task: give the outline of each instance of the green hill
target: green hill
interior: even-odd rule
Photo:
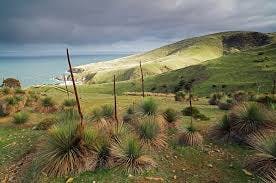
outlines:
[[[140,60],[143,64],[143,68],[145,76],[149,76],[159,74],[202,63],[207,60],[217,59],[226,54],[240,52],[252,48],[269,44],[273,42],[273,35],[255,32],[237,32],[227,32],[219,33],[198,37],[183,40],[139,55],[135,55],[110,61],[80,66],[84,71],[78,74],[78,77],[83,79],[87,84],[104,83],[111,82],[115,73],[118,81],[122,81],[139,78],[140,77],[139,64]]]
[[[228,91],[243,90],[248,90],[264,92],[271,92],[273,78],[276,79],[276,52],[275,33],[270,34],[266,34],[270,37],[270,43],[263,46],[259,46],[245,45],[246,49],[240,49],[240,51],[231,52],[224,48],[224,55],[218,58],[202,62],[198,64],[152,76],[145,77],[145,90],[151,92],[174,92],[177,88],[180,80],[185,80],[196,79],[194,92],[200,95],[207,95],[219,89],[224,84],[224,90]],[[141,91],[140,79],[133,79],[131,80],[118,82],[118,92],[120,93],[128,91]],[[85,85],[79,88],[88,92],[112,93],[112,83]]]

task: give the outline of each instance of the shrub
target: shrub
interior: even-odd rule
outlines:
[[[185,93],[181,91],[179,91],[175,93],[175,101],[182,101],[180,102],[185,101]]]
[[[144,99],[140,106],[141,110],[144,115],[155,115],[157,112],[158,106],[154,99],[152,98],[148,98]]]
[[[107,134],[101,133],[100,132],[96,139],[94,143],[93,144],[93,150],[96,156],[96,167],[109,167],[111,166],[110,155],[111,157],[110,150],[110,140]]]
[[[114,143],[111,148],[111,152],[114,157],[116,160],[116,165],[121,168],[123,168],[126,172],[131,173],[140,173],[151,168],[156,167],[156,164],[150,157],[146,156],[142,145],[139,141],[139,140],[134,137],[128,137],[118,142],[120,143]]]
[[[15,114],[14,113],[13,120],[12,122],[16,124],[22,124],[26,123],[29,118],[29,117],[28,113],[23,112],[19,112]]]
[[[257,152],[254,157],[249,160],[246,168],[254,172],[260,176],[268,182],[271,180],[271,182],[275,182],[276,180],[275,174],[276,164],[276,137],[275,133],[271,134],[265,135],[261,133],[257,133],[249,137],[248,142],[249,145]]]
[[[48,175],[55,176],[62,176],[81,172],[89,169],[91,164],[87,161],[89,157],[93,156],[88,150],[86,146],[78,135],[79,134],[78,129],[79,130],[77,123],[73,121],[67,121],[67,123],[63,122],[53,126],[49,131],[47,138],[46,144],[42,146],[41,152],[40,156],[39,167],[41,167],[42,171]]]
[[[219,101],[217,105],[218,105],[219,109],[223,110],[227,110],[231,109],[234,104],[233,103],[232,99],[228,98],[229,97],[225,97],[223,98]]]
[[[57,119],[53,117],[50,117],[43,119],[36,125],[35,129],[38,130],[47,130],[53,125],[57,123]]]
[[[213,126],[209,129],[208,134],[209,138],[217,141],[224,142],[228,142],[230,140],[231,134],[231,124],[228,115],[225,114],[221,120],[220,119],[219,123]]]
[[[242,138],[253,133],[258,132],[262,130],[268,129],[272,130],[275,129],[275,115],[270,111],[269,111],[263,106],[259,104],[255,103],[243,103],[234,107],[231,111],[229,115],[232,126],[233,131],[239,136]]]
[[[167,108],[163,114],[164,117],[167,122],[172,123],[170,122],[175,122],[177,120],[178,116],[177,111],[173,110],[175,109],[169,108],[168,109]]]
[[[208,102],[210,105],[217,105],[219,101],[224,95],[223,93],[216,93],[212,94]]]
[[[63,103],[64,106],[67,107],[73,107],[77,105],[75,104],[77,104],[75,99],[65,99]]]
[[[162,127],[159,122],[154,119],[156,118],[149,116],[151,117],[145,117],[139,120],[137,129],[138,131],[138,135],[143,144],[148,145],[146,146],[153,147],[159,149],[160,149],[166,146],[167,145],[166,138],[166,137],[162,128]]]
[[[54,103],[51,97],[46,97],[42,99],[41,102],[42,106],[45,107],[53,107],[54,105]]]
[[[209,120],[209,118],[203,114],[202,115],[196,107],[191,107],[193,108],[189,107],[184,108],[182,111],[181,111],[184,116],[191,116],[197,119],[204,120]]]
[[[185,128],[181,130],[181,131],[178,135],[177,140],[179,145],[190,146],[201,146],[203,142],[203,138],[200,133],[196,130],[196,128],[192,126],[189,126]]]

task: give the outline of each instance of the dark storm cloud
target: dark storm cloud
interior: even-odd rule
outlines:
[[[52,44],[89,45],[108,46],[124,44],[124,46],[135,41],[142,43],[153,42],[159,43],[202,34],[221,31],[232,30],[248,30],[268,32],[276,31],[276,0],[170,0],[1,0],[0,5],[0,43],[21,44]]]

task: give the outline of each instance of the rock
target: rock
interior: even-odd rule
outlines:
[[[175,176],[174,174],[173,179],[175,179],[176,181],[177,177],[176,174]]]
[[[167,159],[171,157],[168,155],[165,156]]]
[[[185,167],[184,169],[183,167],[182,171],[186,171]]]
[[[146,180],[153,181],[163,182],[165,180],[161,177],[145,177]]]
[[[173,157],[176,159],[179,157],[175,156]]]
[[[173,173],[175,173],[175,170],[172,170]]]
[[[133,175],[129,174],[128,176],[129,178],[133,177]]]
[[[206,165],[211,168],[213,168],[213,165],[211,164]]]
[[[74,179],[73,177],[69,177],[66,181],[66,183],[72,183]]]
[[[96,181],[92,181],[92,183],[96,183]]]
[[[245,169],[242,169],[242,170],[246,175],[250,176],[254,175],[253,174]]]

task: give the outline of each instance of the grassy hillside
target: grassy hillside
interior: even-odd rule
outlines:
[[[180,80],[185,80],[196,79],[194,90],[194,92],[200,95],[208,95],[214,91],[213,85],[217,85],[216,90],[223,85],[227,86],[223,90],[227,91],[246,90],[265,92],[270,92],[272,87],[272,80],[276,78],[276,43],[236,53],[230,53],[219,58],[203,62],[203,63],[176,70],[153,76],[148,76],[145,80],[145,87],[146,91],[157,92],[174,92]],[[112,83],[106,83],[102,84],[84,85],[80,87],[80,90],[84,92],[101,93],[112,93]],[[120,93],[128,91],[141,91],[141,86],[140,79],[133,79],[133,80],[118,82],[117,84],[118,92]]]
[[[112,61],[86,65],[80,67],[85,70],[77,76],[80,78],[85,78],[85,81],[89,84],[111,82],[114,74],[116,75],[118,81],[122,81],[139,78],[140,74],[139,69],[139,62],[142,61],[145,76],[149,76],[159,74],[193,65],[201,64],[203,61],[219,58],[230,53],[234,53],[260,46],[266,45],[272,42],[273,35],[253,32],[223,32],[225,33],[220,33],[187,39],[141,54],[118,59]]]

